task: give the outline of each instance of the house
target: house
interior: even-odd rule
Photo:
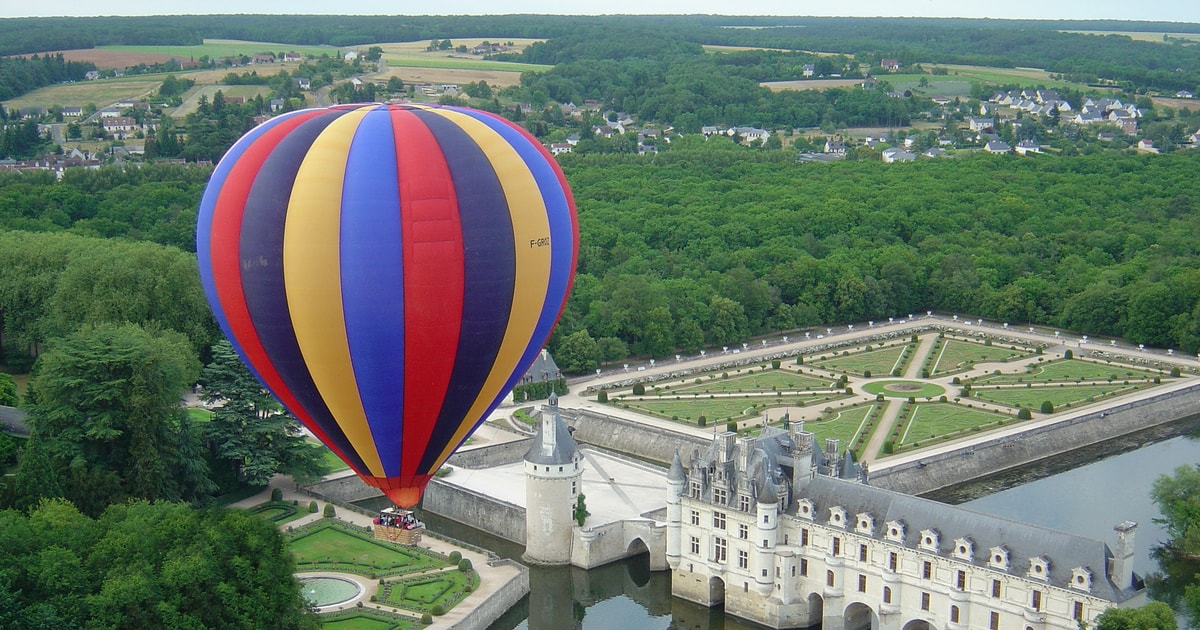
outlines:
[[[900,63],[897,59],[891,58],[886,58],[881,60],[881,67],[889,72],[898,72],[900,68]]]
[[[802,77],[809,78],[815,75],[815,64],[804,64],[802,70]]]
[[[1108,132],[1101,132],[1097,134],[1097,140],[1104,142],[1112,142],[1115,138],[1115,134]]]
[[[269,107],[271,112],[277,112],[283,109],[285,103],[283,98],[272,98],[269,102]]]
[[[1000,140],[993,140],[986,143],[984,150],[990,153],[999,154],[1009,153],[1012,149],[1008,144]]]
[[[1137,144],[1137,149],[1139,152],[1152,153],[1159,153],[1159,150],[1155,146],[1152,140],[1146,139],[1141,139]]]
[[[302,60],[302,56],[299,52],[289,51],[283,53],[283,62],[297,62]]]
[[[943,135],[938,137],[938,142],[939,146],[951,146],[955,144],[955,140],[951,137]]]
[[[1018,154],[1023,155],[1030,153],[1042,153],[1040,145],[1028,139],[1020,141],[1016,146],[1015,150]]]
[[[298,88],[302,90],[311,90],[311,83],[310,78],[306,77],[294,77],[293,80]]]
[[[881,156],[883,162],[888,163],[912,161],[916,160],[916,154],[906,150],[898,148],[889,148],[882,151]]]
[[[141,130],[141,126],[134,118],[119,116],[117,117],[108,117],[102,119],[102,125],[104,132],[118,139],[122,139]]]
[[[613,127],[609,125],[593,126],[593,133],[607,138],[611,138],[615,135],[620,135],[620,133]]]
[[[951,103],[952,99],[948,97],[944,96],[936,96],[931,98],[932,102],[940,106],[944,107]]]
[[[921,154],[926,157],[932,158],[947,157],[949,154],[945,150],[938,147],[933,147],[928,149]]]
[[[77,106],[70,106],[66,107],[62,107],[60,111],[63,117],[78,117],[82,116],[83,112],[82,108]]]
[[[1180,90],[1175,94],[1176,98],[1189,99],[1194,97],[1193,93],[1187,90]]]
[[[726,131],[726,135],[733,137],[740,138],[742,142],[751,142],[757,140],[765,142],[770,136],[769,131],[753,127],[734,127]]]
[[[554,155],[559,155],[565,153],[572,153],[574,147],[569,143],[563,142],[565,143],[552,143],[549,147],[550,152]]]
[[[348,51],[343,54],[344,61],[348,62],[352,62],[358,59],[358,53],[355,51]]]
[[[969,127],[971,131],[977,132],[981,132],[994,129],[995,125],[995,119],[990,117],[988,118],[971,118],[969,121]]]
[[[701,130],[702,135],[706,137],[714,135],[720,135],[724,133],[721,129],[715,126],[703,126]]]
[[[846,146],[844,142],[840,140],[828,139],[827,140],[824,145],[824,153],[841,154],[846,154]]]
[[[274,53],[268,52],[263,52],[259,53],[255,53],[252,58],[252,63],[274,63],[276,60]]]

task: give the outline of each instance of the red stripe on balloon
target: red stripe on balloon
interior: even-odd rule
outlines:
[[[437,139],[417,116],[407,110],[393,109],[392,114],[400,189],[401,231],[403,246],[403,284],[405,312],[403,434],[401,465],[397,486],[422,487],[426,476],[418,474],[417,467],[425,452],[445,397],[454,365],[461,327],[464,284],[464,258],[461,226],[454,183]]]
[[[300,125],[327,112],[316,110],[309,114],[298,115],[278,124],[249,146],[231,169],[221,189],[214,207],[211,231],[211,253],[213,282],[231,332],[248,360],[267,386],[294,415],[320,440],[327,445],[342,459],[353,467],[354,458],[347,457],[325,433],[301,405],[272,364],[254,327],[247,305],[241,279],[239,243],[244,207],[259,170],[279,142]],[[356,470],[360,475],[368,472]]]

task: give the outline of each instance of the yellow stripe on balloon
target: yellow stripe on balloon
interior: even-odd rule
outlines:
[[[284,234],[283,259],[286,294],[295,336],[314,382],[331,413],[372,476],[385,476],[358,392],[350,355],[342,304],[339,236],[343,177],[351,143],[356,129],[370,108],[365,107],[350,112],[333,121],[313,142],[299,168],[289,202]]]
[[[431,112],[449,119],[466,132],[476,143],[492,165],[505,196],[513,227],[516,275],[508,326],[488,377],[460,426],[430,470],[435,470],[452,454],[454,446],[461,442],[498,396],[523,355],[540,317],[550,276],[552,247],[533,245],[549,238],[550,228],[544,200],[535,178],[516,149],[502,136],[484,123],[469,115],[446,109],[427,109]]]

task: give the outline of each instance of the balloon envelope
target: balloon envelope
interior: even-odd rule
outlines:
[[[203,197],[198,219],[197,250],[203,285],[218,322],[252,372],[303,424],[369,483],[403,506],[415,506],[427,481],[533,363],[561,313],[573,279],[579,237],[573,200],[558,164],[531,135],[498,116],[465,108],[377,104],[300,110],[276,117],[245,134],[218,164]]]

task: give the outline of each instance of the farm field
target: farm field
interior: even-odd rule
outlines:
[[[170,113],[172,117],[181,118],[198,109],[201,97],[207,97],[208,102],[212,101],[217,92],[221,92],[224,97],[243,97],[248,101],[259,95],[266,99],[270,93],[270,88],[266,86],[250,85],[205,85],[188,90],[187,97],[180,106]]]
[[[145,75],[47,86],[5,101],[4,106],[10,109],[39,106],[84,106],[90,103],[103,107],[117,101],[140,98],[155,92],[161,84],[163,75]]]
[[[896,91],[912,90],[916,93],[926,96],[964,97],[969,95],[972,82],[996,84],[1017,84],[1022,87],[1071,87],[1082,88],[1082,84],[1054,79],[1045,70],[1030,68],[1005,68],[946,64],[925,66],[927,70],[934,67],[945,68],[949,75],[934,75],[922,73],[888,74],[873,75],[876,79],[889,82]],[[759,84],[773,90],[822,90],[837,87],[845,87],[860,84],[862,79],[813,79],[809,80],[766,82]],[[928,87],[920,87],[919,82],[923,78],[929,83]]]
[[[1165,43],[1164,36],[1175,39],[1181,39],[1200,42],[1200,34],[1196,33],[1146,32],[1124,31],[1103,31],[1074,30],[1062,32],[1102,36],[1109,35],[1117,35],[1124,36],[1137,41],[1145,41],[1150,42]]]

